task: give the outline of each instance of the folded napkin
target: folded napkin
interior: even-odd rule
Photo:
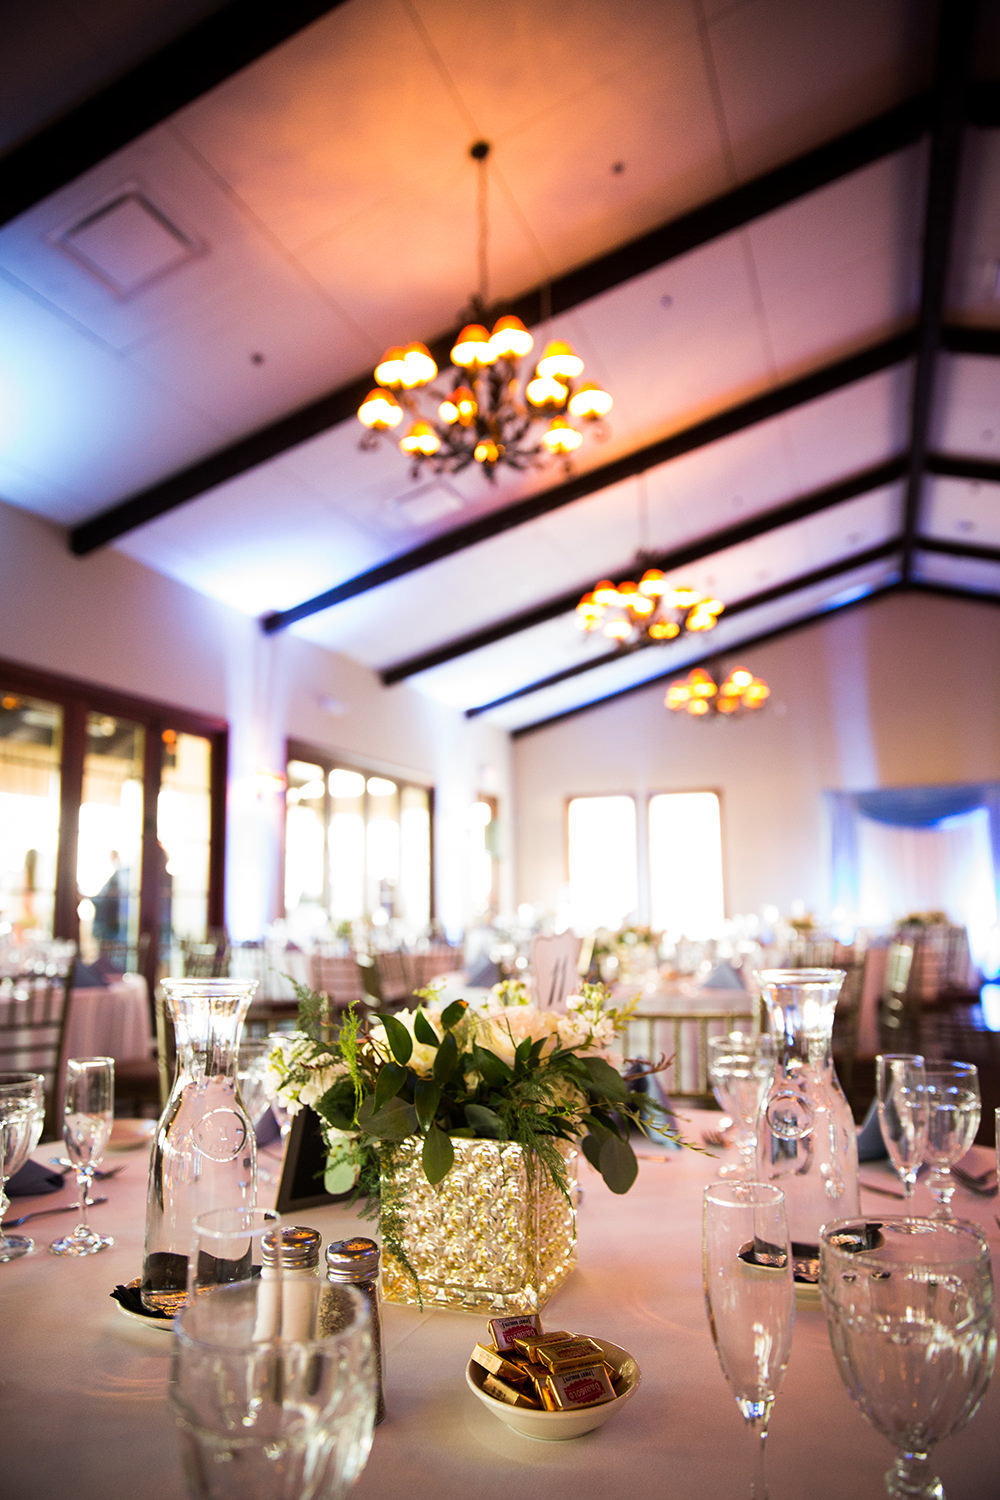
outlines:
[[[61,1173],[29,1159],[21,1169],[10,1178],[6,1186],[6,1192],[9,1197],[22,1197],[46,1194],[58,1191],[66,1184],[66,1177]]]
[[[877,1101],[873,1101],[858,1132],[858,1153],[859,1161],[873,1161],[887,1158],[887,1152],[882,1134],[877,1111]]]
[[[145,1308],[141,1300],[141,1295],[138,1282],[127,1285],[117,1285],[109,1295],[128,1312],[146,1317],[152,1320],[171,1321],[170,1315],[159,1311],[151,1311]]]
[[[255,1125],[255,1135],[258,1147],[264,1147],[279,1139],[281,1134],[280,1127],[272,1109],[268,1108]]]
[[[700,987],[710,990],[744,990],[745,987],[738,973],[731,964],[725,961],[720,961],[715,967]]]

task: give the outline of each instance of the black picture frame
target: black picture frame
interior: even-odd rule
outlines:
[[[323,1186],[326,1152],[317,1115],[311,1109],[302,1109],[292,1120],[287,1140],[275,1208],[282,1215],[299,1210],[343,1201],[349,1194],[331,1195]]]

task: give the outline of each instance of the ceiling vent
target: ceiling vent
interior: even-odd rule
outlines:
[[[179,228],[139,190],[124,192],[57,236],[55,242],[79,264],[95,276],[119,298],[128,299],[155,281],[196,257],[203,249]]]

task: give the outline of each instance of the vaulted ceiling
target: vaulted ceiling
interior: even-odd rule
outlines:
[[[445,0],[285,0],[280,7],[248,0],[43,0],[5,17],[6,78],[0,120],[0,499],[59,525],[80,566],[106,546],[259,618],[262,632],[292,631],[516,735],[683,672],[709,655],[754,666],[753,646],[824,615],[902,588],[1000,602],[1000,5],[964,0],[592,0],[457,7]],[[446,352],[476,281],[476,170],[467,153],[477,138],[489,141],[489,292],[498,309],[518,312],[537,338],[567,337],[615,400],[605,436],[578,449],[570,468],[411,477],[394,445],[362,452],[355,412],[384,348],[416,337]],[[727,607],[712,635],[618,651],[576,629],[573,606],[599,577],[633,577],[638,550],[654,555],[670,579],[722,597]]]

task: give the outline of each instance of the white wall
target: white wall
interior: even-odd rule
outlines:
[[[496,790],[502,825],[510,816],[510,745],[506,734],[431,703],[404,683],[385,689],[368,669],[284,632],[265,637],[256,622],[107,549],[80,560],[69,555],[63,532],[19,510],[0,504],[0,658],[227,720],[231,729],[227,865],[227,920],[235,938],[254,938],[277,912],[281,883],[280,858],[281,798],[260,790],[258,771],[283,770],[286,737],[303,740],[317,748],[351,756],[386,772],[406,773],[436,787],[436,913],[451,931],[460,932],[474,914],[466,910],[465,832],[468,809],[481,790]],[[502,904],[509,908],[514,894],[509,859],[503,875]]]
[[[565,805],[571,795],[626,791],[641,799],[656,791],[711,789],[721,793],[728,915],[759,913],[770,904],[787,914],[798,899],[818,915],[829,915],[829,843],[822,794],[825,790],[863,790],[880,786],[957,783],[1000,778],[1000,614],[995,607],[910,594],[873,601],[755,650],[743,663],[767,680],[773,692],[769,705],[757,716],[733,722],[692,720],[663,708],[665,682],[515,741],[514,778],[517,897],[547,912],[556,908],[565,883]]]

